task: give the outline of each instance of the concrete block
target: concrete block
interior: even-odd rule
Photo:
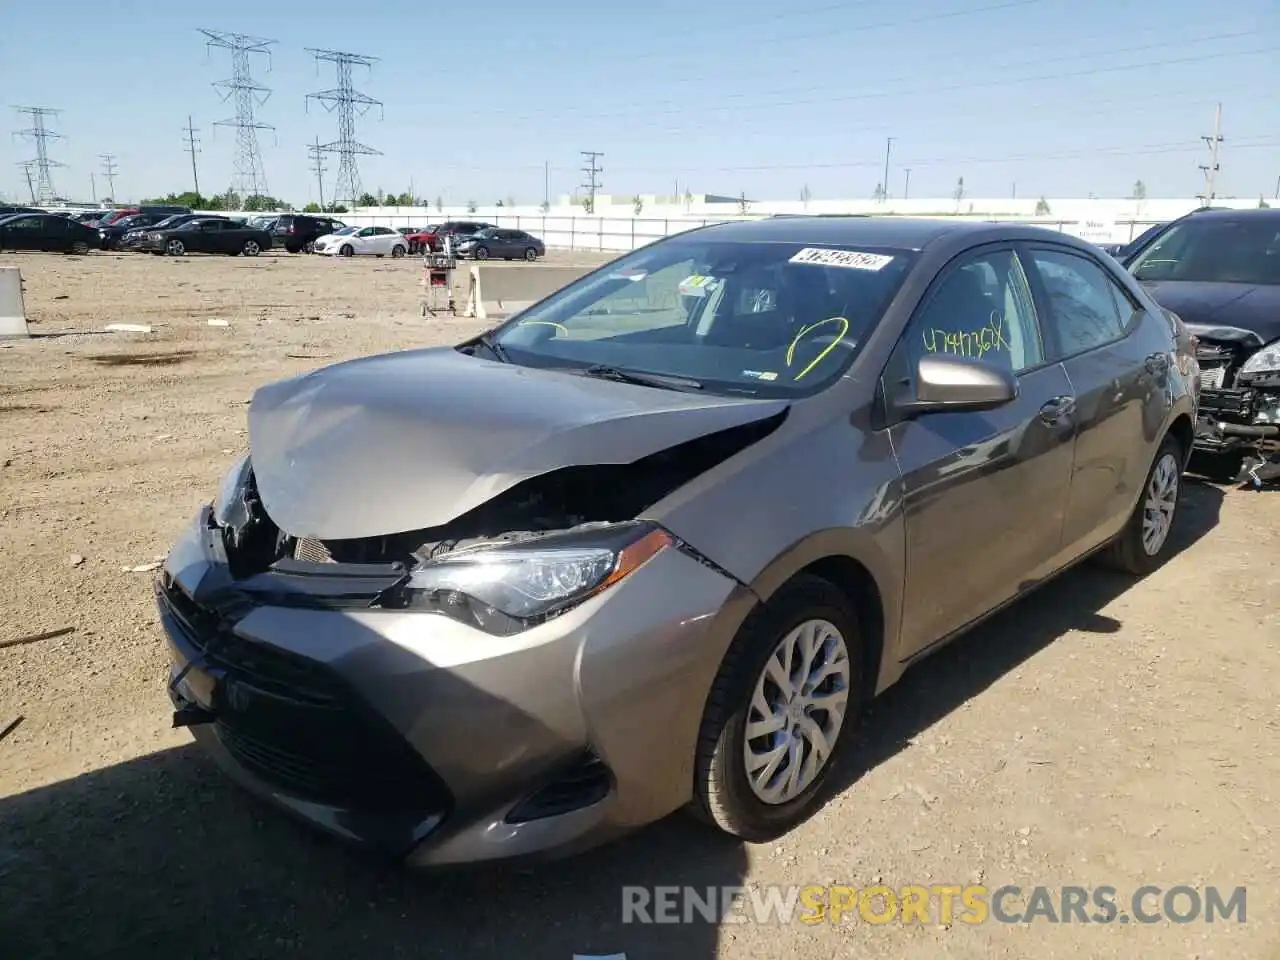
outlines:
[[[506,266],[471,266],[468,271],[470,278],[468,289],[466,315],[485,318],[493,314],[508,315],[531,306],[591,272],[595,268],[586,266],[558,266],[531,264]]]
[[[20,271],[18,267],[5,266],[0,268],[0,339],[30,338],[30,334],[26,316]]]

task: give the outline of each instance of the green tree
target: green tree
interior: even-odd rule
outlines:
[[[1037,202],[1035,208],[1035,216],[1047,216],[1051,214],[1050,206],[1045,198],[1042,196]]]
[[[373,207],[380,206],[378,198],[372,194],[365,192],[356,200],[356,206],[361,207]]]
[[[305,213],[319,213],[323,212],[319,204],[313,202],[309,202],[303,207],[302,212]]]

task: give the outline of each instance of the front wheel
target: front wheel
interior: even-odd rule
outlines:
[[[536,248],[527,248],[524,253],[524,259],[529,262],[533,262],[537,260],[538,254]]]
[[[1174,436],[1166,436],[1159,449],[1148,475],[1138,502],[1123,530],[1103,553],[1101,559],[1114,568],[1139,576],[1152,572],[1168,557],[1170,537],[1176,522],[1182,487],[1181,483],[1184,459],[1181,443]]]
[[[714,682],[705,707],[695,761],[695,812],[722,830],[749,842],[764,842],[785,833],[808,817],[816,807],[820,790],[861,711],[863,647],[856,612],[845,594],[826,580],[802,574],[788,583],[748,617],[727,653]]]
[[[487,248],[488,247],[480,246],[474,250],[474,258],[479,261],[489,259],[489,252]]]
[[[353,248],[349,243],[341,247],[339,254],[344,257],[351,257],[355,254]]]
[[[180,257],[185,255],[185,246],[183,241],[172,239],[167,242],[165,249],[166,253],[171,256]]]
[[[247,257],[255,257],[259,255],[261,248],[258,242],[253,240],[247,240],[242,247],[241,253]]]
[[[88,244],[83,241],[74,241],[70,247],[70,253],[74,255],[84,255],[88,253],[90,249]]]

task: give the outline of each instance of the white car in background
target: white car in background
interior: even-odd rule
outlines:
[[[363,227],[351,226],[315,240],[314,253],[333,256],[346,256],[369,255],[380,257],[389,256],[400,259],[406,255],[408,247],[405,237],[391,228],[378,226]]]

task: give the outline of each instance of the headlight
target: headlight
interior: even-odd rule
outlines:
[[[217,496],[213,504],[214,518],[220,526],[240,527],[247,518],[247,507],[244,501],[244,496],[251,470],[250,457],[246,454],[238,458],[221,482]]]
[[[1280,341],[1275,341],[1258,351],[1249,358],[1240,369],[1240,375],[1248,375],[1266,373],[1280,373]]]
[[[676,542],[668,532],[650,523],[633,521],[619,524],[602,524],[562,534],[554,534],[526,541],[466,548],[421,563],[411,571],[403,592],[404,606],[443,614],[495,635],[511,635],[547,619],[618,583],[658,553]]]

